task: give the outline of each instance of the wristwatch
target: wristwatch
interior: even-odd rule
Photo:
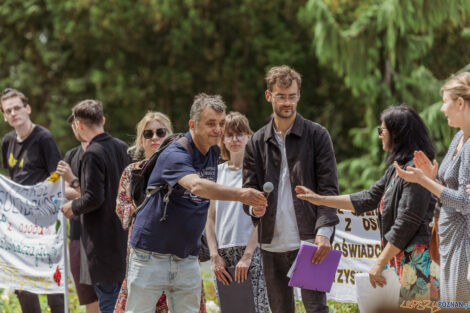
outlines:
[[[76,188],[80,187],[80,183],[78,179],[79,178],[76,178],[72,180],[70,184],[71,187],[75,189],[78,189]]]

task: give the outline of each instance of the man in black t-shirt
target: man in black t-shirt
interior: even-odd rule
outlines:
[[[4,136],[2,142],[2,151],[3,165],[8,171],[11,179],[16,182],[23,185],[32,185],[44,181],[54,172],[61,157],[56,144],[51,134],[48,130],[41,126],[33,124],[30,118],[31,108],[26,97],[21,92],[7,87],[2,93],[1,100],[1,108],[5,121],[15,129]],[[38,295],[25,291],[16,291],[23,313],[41,313]],[[64,298],[63,294],[48,294],[48,303],[51,308],[51,313],[64,313]]]

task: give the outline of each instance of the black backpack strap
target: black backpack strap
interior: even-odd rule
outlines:
[[[175,142],[177,142],[182,145],[185,149],[190,155],[192,160],[194,159],[194,153],[191,145],[187,137],[185,136],[184,136],[180,138]]]
[[[185,150],[190,154],[192,162],[194,160],[194,156],[192,147],[187,137],[186,136],[182,136],[182,137],[175,141],[177,142],[181,145],[182,145]],[[167,218],[167,209],[169,201],[170,196],[174,188],[170,185],[166,185],[166,186],[168,190],[163,199],[163,201],[165,204],[163,215],[161,219],[160,218],[160,222],[165,221]],[[161,188],[160,186],[159,191]]]
[[[143,206],[147,203],[151,196],[152,196],[162,189],[162,186],[153,186],[148,188],[147,189],[145,198],[139,206],[135,205],[135,203],[133,200],[134,205],[136,208],[131,217],[131,221],[129,225],[132,225],[137,215],[137,214]]]

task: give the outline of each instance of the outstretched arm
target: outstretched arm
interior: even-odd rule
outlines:
[[[314,192],[308,188],[303,186],[296,186],[295,190],[297,194],[297,198],[304,200],[316,205],[320,205],[326,207],[337,209],[349,210],[354,212],[354,208],[350,199],[349,195],[328,196],[320,195]]]
[[[247,205],[265,208],[267,204],[266,198],[263,193],[252,188],[239,188],[224,186],[216,183],[207,179],[201,178],[196,174],[190,174],[181,178],[178,183],[193,194],[200,197],[213,200],[239,201]]]

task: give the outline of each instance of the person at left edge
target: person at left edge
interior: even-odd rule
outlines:
[[[120,221],[115,213],[116,200],[120,176],[125,167],[129,164],[130,160],[126,152],[128,147],[125,143],[104,131],[104,121],[102,105],[98,100],[84,100],[75,105],[72,111],[74,118],[76,138],[81,142],[90,142],[82,157],[79,176],[81,194],[79,198],[65,204],[62,209],[66,217],[70,218],[74,215],[79,215],[81,224],[81,237],[85,250],[88,267],[88,280],[85,275],[86,269],[81,268],[81,283],[92,284],[98,297],[100,311],[104,313],[113,312],[117,298],[125,273],[125,262],[127,239],[127,232],[122,229]]]
[[[45,180],[55,171],[57,164],[60,160],[60,154],[56,144],[50,132],[40,125],[36,125],[31,121],[30,116],[32,110],[27,97],[21,92],[11,88],[7,88],[2,92],[1,101],[1,109],[5,120],[14,130],[5,135],[2,141],[2,149],[3,167],[8,169],[10,178],[15,182],[24,185],[34,185]],[[23,313],[40,313],[41,311],[39,300],[37,294],[22,290],[23,291],[15,290]],[[64,312],[64,294],[48,294],[47,296],[49,305],[52,313],[60,313]]]

